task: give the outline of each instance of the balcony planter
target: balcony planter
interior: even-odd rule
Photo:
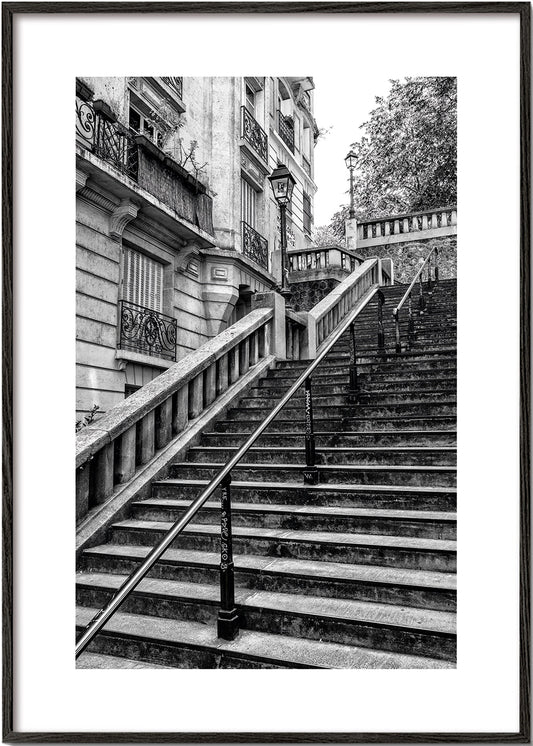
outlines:
[[[117,121],[117,117],[111,108],[107,103],[100,99],[93,102],[93,106],[94,110],[110,123],[113,123]]]
[[[153,143],[150,139],[143,135],[138,135],[134,137],[137,144],[154,158],[160,161],[163,165],[174,173],[179,179],[190,187],[197,194],[207,194],[207,187],[203,184],[178,163],[170,156]]]

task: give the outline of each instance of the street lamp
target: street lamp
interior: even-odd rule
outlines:
[[[350,205],[349,218],[355,218],[354,197],[354,175],[353,177],[355,166],[356,168],[357,157],[354,151],[351,149],[345,158],[346,165],[350,172]]]
[[[287,277],[288,272],[287,265],[287,246],[286,223],[286,212],[287,206],[290,202],[296,181],[288,169],[285,165],[279,165],[268,178],[271,184],[274,195],[280,209],[281,235],[281,273],[282,277],[280,293],[286,298],[290,293],[288,286]]]

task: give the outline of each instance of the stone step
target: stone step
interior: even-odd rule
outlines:
[[[367,382],[373,382],[377,385],[382,382],[393,384],[404,382],[428,381],[437,380],[441,377],[457,378],[457,367],[455,363],[451,366],[431,367],[427,369],[419,369],[415,367],[398,372],[376,369],[372,370],[367,366],[358,365],[358,377],[362,386]],[[342,371],[330,373],[320,372],[312,374],[313,386],[339,386],[346,385],[349,381],[349,368],[347,364]],[[274,375],[277,371],[270,371],[268,376],[259,382],[258,387],[275,388],[279,387],[285,390],[299,378],[297,374]]]
[[[316,448],[339,447],[368,447],[373,445],[380,447],[388,446],[399,447],[426,447],[456,446],[456,432],[451,430],[398,430],[370,432],[341,433],[333,431],[329,433],[315,433]],[[236,447],[244,444],[251,433],[244,432],[226,433],[211,432],[202,434],[201,441],[202,445],[214,447]],[[301,447],[304,442],[304,432],[287,432],[280,433],[262,434],[256,442],[256,446],[293,447]]]
[[[422,485],[455,486],[456,480],[456,466],[412,466],[381,464],[377,465],[317,465],[319,482],[323,483],[381,485],[393,484],[400,485]],[[239,463],[232,471],[233,476],[240,480],[264,481],[275,482],[290,479],[302,483],[305,464]],[[169,474],[171,478],[188,479],[212,479],[222,470],[224,463],[203,464],[187,462],[180,462],[169,465]]]
[[[235,601],[238,608],[241,628],[287,636],[361,646],[397,652],[431,656],[450,661],[456,660],[456,630],[455,613],[357,601],[235,588]],[[145,578],[122,605],[122,611],[145,615],[156,615],[161,618],[195,621],[216,625],[220,594],[218,586],[152,578]],[[77,603],[93,608],[107,603],[126,576],[95,573],[77,574]]]
[[[423,448],[386,446],[384,447],[374,446],[372,447],[316,447],[316,464],[378,464],[382,463],[393,464],[432,465],[456,465],[456,447]],[[301,438],[300,445],[295,447],[281,446],[253,446],[247,452],[245,460],[250,463],[295,463],[300,464],[305,463],[305,449]],[[190,448],[187,454],[187,461],[198,463],[225,463],[234,456],[238,449],[236,446],[198,446]]]
[[[351,394],[346,384],[343,393],[322,393],[316,392],[313,385],[311,387],[314,409],[326,406],[328,409],[335,408],[353,408],[354,402],[358,405],[364,405],[368,404],[384,406],[397,403],[416,403],[427,402],[431,404],[442,402],[449,402],[454,399],[455,389],[451,388],[426,390],[422,391],[410,390],[404,392],[381,390],[368,391],[360,388],[357,394]],[[284,391],[264,392],[260,389],[255,395],[248,395],[241,398],[238,403],[238,409],[266,408],[271,410],[274,402],[281,399]],[[298,408],[302,406],[304,401],[304,395],[303,390],[293,395],[285,407]]]
[[[256,502],[268,504],[334,506],[347,507],[431,510],[452,512],[456,510],[456,488],[451,487],[423,486],[321,484],[305,486],[299,482],[292,481],[278,482],[258,482],[241,480],[234,475],[231,487],[233,500],[243,502]],[[152,483],[152,494],[154,498],[186,499],[192,500],[197,497],[209,483],[207,479],[168,479]]]
[[[436,416],[455,416],[457,407],[456,401],[449,397],[445,400],[437,402],[418,400],[397,403],[369,404],[355,402],[350,405],[329,405],[313,404],[313,417],[319,419],[341,420],[352,416],[356,416],[373,420],[391,417],[415,416],[429,418]],[[266,403],[258,399],[255,406],[230,409],[227,413],[228,419],[236,421],[261,422],[272,412],[276,404],[274,401]],[[290,400],[276,417],[282,418],[303,416],[304,408],[303,401],[297,401]]]
[[[443,669],[454,668],[456,663],[428,657],[374,650],[366,648],[251,631],[241,630],[237,638],[230,642],[217,638],[215,626],[194,622],[158,618],[118,612],[106,625],[103,631],[95,639],[89,648],[117,655],[130,655],[151,664],[153,660],[164,661],[167,666],[175,668],[208,669],[214,668],[233,669],[271,668],[356,669]],[[77,628],[80,632],[97,612],[98,608],[78,607],[76,611]]]
[[[382,392],[389,391],[395,393],[414,391],[427,391],[438,390],[455,391],[457,384],[456,373],[454,370],[452,375],[447,377],[434,375],[423,379],[409,378],[400,381],[391,377],[387,379],[383,377],[377,380],[377,376],[371,378],[365,375],[358,376],[358,382],[359,390],[363,392]],[[347,395],[349,387],[349,377],[345,376],[342,380],[332,383],[321,383],[312,376],[312,389],[313,395],[320,396]],[[248,397],[264,397],[281,398],[289,386],[283,385],[279,382],[275,383],[267,379],[263,379],[258,386],[253,387],[247,392]],[[304,388],[303,383],[293,398],[302,398],[304,394]]]
[[[353,417],[321,417],[314,414],[314,427],[315,433],[328,432],[333,428],[338,431],[353,432],[359,432],[400,429],[405,431],[411,427],[415,430],[456,429],[457,420],[455,415],[434,415],[422,417],[417,415],[386,416],[379,418],[374,416],[366,417],[361,416]],[[251,433],[257,429],[259,422],[262,418],[257,419],[251,415],[247,419],[220,420],[214,424],[216,431],[224,433],[247,432]],[[297,429],[304,433],[304,420],[299,416],[288,417],[283,409],[280,415],[265,430],[269,433],[282,433],[289,429],[293,431]]]
[[[443,573],[295,559],[279,559],[248,554],[237,554],[234,558],[236,586],[260,590],[292,593],[301,592],[308,595],[359,600],[446,611],[456,611],[456,576],[452,573]],[[198,583],[218,584],[220,573],[220,553],[178,549],[169,549],[150,572],[150,577]],[[83,553],[81,568],[83,572],[106,572],[125,575],[134,571],[150,551],[149,547],[107,544],[88,549]]]
[[[406,350],[399,353],[392,351],[380,354],[378,350],[372,351],[372,355],[361,355],[362,358],[368,358],[370,363],[378,363],[382,365],[393,362],[395,364],[401,363],[403,365],[409,362],[417,364],[424,361],[435,361],[436,358],[447,360],[456,358],[457,351],[455,346],[450,347],[438,347],[412,351]],[[288,360],[286,361],[278,361],[277,368],[303,369],[307,368],[311,361],[307,360],[296,361]],[[348,352],[335,354],[331,351],[325,359],[328,363],[337,365],[348,360]]]
[[[326,531],[311,531],[235,526],[232,532],[235,554],[242,553],[260,554],[265,556],[315,560],[325,562],[333,561],[348,564],[365,564],[442,572],[456,572],[456,542],[451,540],[369,534],[361,534]],[[113,543],[153,546],[160,541],[172,526],[172,522],[158,521],[138,521],[131,519],[114,524],[111,528],[111,539]],[[216,552],[220,550],[220,525],[191,523],[182,532],[172,547]]]
[[[168,669],[172,667],[151,662],[147,662],[140,660],[132,660],[128,658],[113,655],[98,653],[93,653],[85,651],[76,661],[76,669],[134,669]]]
[[[344,532],[353,531],[357,533],[371,534],[412,536],[456,540],[456,513],[439,511],[403,510],[391,510],[364,508],[345,508],[326,506],[301,506],[242,502],[234,499],[232,507],[232,521],[234,526],[247,526],[259,528],[284,528],[294,530],[328,530]],[[132,518],[145,521],[175,521],[190,505],[191,500],[162,498],[151,498],[143,501],[134,502],[132,506]],[[195,523],[220,524],[220,505],[218,501],[207,502],[195,517]]]

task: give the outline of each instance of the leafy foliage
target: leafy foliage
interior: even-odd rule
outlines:
[[[92,408],[89,413],[84,416],[81,420],[76,421],[76,432],[78,432],[93,422],[100,409],[99,405],[95,404]]]
[[[445,77],[415,77],[404,81],[392,80],[389,95],[384,98],[376,97],[376,108],[370,112],[368,121],[360,126],[364,133],[360,141],[351,145],[357,156],[354,193],[356,215],[360,220],[453,205],[457,202],[456,165],[457,153],[457,100],[456,79]],[[348,210],[347,206],[342,206],[333,217],[329,229],[339,238],[344,235],[344,221]]]

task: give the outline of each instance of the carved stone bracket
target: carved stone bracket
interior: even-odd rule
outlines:
[[[175,268],[177,272],[184,272],[189,269],[190,263],[198,265],[200,261],[200,245],[194,241],[187,244],[179,253],[176,260]]]
[[[136,218],[140,208],[128,199],[123,199],[110,216],[110,234],[113,239],[120,240],[122,237],[123,231],[129,222]]]
[[[87,182],[89,175],[85,172],[77,168],[76,169],[76,192],[78,192],[84,188]]]

